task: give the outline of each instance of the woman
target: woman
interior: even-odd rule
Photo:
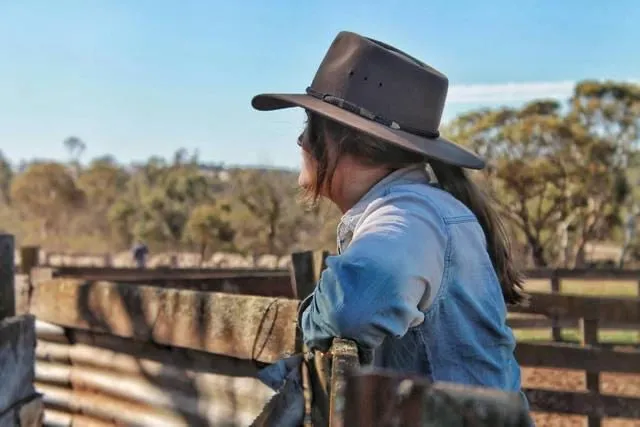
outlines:
[[[312,198],[325,197],[344,212],[338,228],[338,255],[327,258],[327,266],[313,294],[302,303],[300,325],[307,348],[327,351],[334,337],[350,338],[358,344],[363,361],[378,366],[418,374],[437,380],[515,391],[520,391],[520,370],[513,354],[516,340],[506,322],[507,305],[523,301],[521,278],[513,262],[504,229],[490,203],[468,177],[464,169],[482,169],[485,163],[475,154],[441,137],[438,131],[449,80],[438,71],[390,45],[344,31],[335,38],[305,95],[265,94],[254,97],[253,106],[262,111],[298,106],[306,109],[308,120],[299,141],[303,160],[299,183]]]

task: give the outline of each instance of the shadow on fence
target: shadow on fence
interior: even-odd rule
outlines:
[[[292,322],[298,302],[262,297],[244,296],[100,281],[63,278],[43,279],[41,274],[36,286],[30,310],[40,319],[62,328],[57,344],[40,333],[37,370],[38,385],[45,395],[48,412],[59,420],[72,420],[89,415],[104,422],[153,425],[247,425],[273,393],[254,377],[258,368],[277,359],[286,348],[293,349],[295,331]]]

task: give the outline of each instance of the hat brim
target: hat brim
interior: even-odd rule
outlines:
[[[269,111],[295,107],[300,107],[306,109],[377,138],[399,146],[406,149],[449,164],[471,169],[484,169],[485,161],[475,153],[443,137],[432,139],[419,136],[399,130],[394,129],[365,118],[313,97],[305,94],[259,94],[252,99],[252,105],[256,110]]]

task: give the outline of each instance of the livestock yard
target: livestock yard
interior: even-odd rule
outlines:
[[[274,393],[254,378],[257,369],[296,349],[295,315],[298,299],[309,293],[322,266],[321,254],[296,253],[287,261],[272,262],[272,268],[188,268],[161,266],[144,269],[118,267],[74,266],[68,261],[55,266],[35,248],[23,248],[14,255],[17,266],[15,277],[2,276],[2,297],[14,292],[16,314],[33,314],[37,338],[34,384],[44,406],[44,425],[249,425]],[[527,286],[532,296],[529,306],[512,311],[509,319],[520,341],[516,354],[522,366],[523,382],[538,426],[639,426],[640,418],[640,270],[531,270]],[[372,404],[366,391],[375,386],[378,401],[394,380],[393,374],[363,373],[350,378],[346,389],[341,386],[330,391],[331,425],[369,425],[366,420],[380,419],[382,412],[391,412],[411,426],[411,398],[390,408],[389,399]],[[358,364],[346,343],[338,343],[333,355],[332,386],[342,365]],[[337,393],[346,393],[343,413],[338,417],[339,408]]]

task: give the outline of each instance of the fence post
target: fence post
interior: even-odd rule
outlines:
[[[16,300],[14,280],[15,268],[15,240],[12,234],[0,234],[0,320],[16,315]]]
[[[329,423],[330,427],[341,427],[344,425],[343,421],[346,381],[348,376],[354,373],[359,367],[358,349],[355,342],[343,339],[334,339],[330,350],[331,356],[331,380],[329,390],[330,394],[329,399]]]
[[[597,346],[598,342],[598,319],[590,319],[582,318],[580,320],[581,344],[584,346]],[[592,372],[586,371],[586,386],[589,393],[596,394],[600,394],[600,377],[599,372]],[[601,418],[597,417],[588,417],[588,427],[601,427]]]
[[[307,251],[305,252],[299,252],[291,254],[292,263],[291,280],[294,299],[303,300],[313,292],[316,283],[315,276],[313,251]],[[300,328],[296,326],[296,351],[304,351],[303,340]]]
[[[314,260],[312,251],[306,251],[291,254],[292,262],[292,278],[293,294],[296,299],[302,300],[312,293],[315,287],[316,282],[315,277]]]
[[[14,284],[15,264],[15,243],[14,236],[9,234],[0,234],[0,320],[10,317],[15,316],[15,288]]]
[[[39,246],[24,246],[20,248],[20,270],[22,274],[29,274],[32,269],[39,266],[39,256],[40,250]]]
[[[559,316],[555,315],[551,316],[552,328],[552,340],[555,342],[562,342],[562,330],[560,326],[560,321]],[[557,269],[553,269],[551,277],[551,293],[555,295],[559,294],[561,290],[561,286],[559,274]]]

